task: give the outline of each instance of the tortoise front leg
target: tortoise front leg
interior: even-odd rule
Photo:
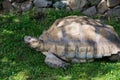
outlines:
[[[61,68],[66,69],[66,66],[69,64],[57,57],[53,54],[49,52],[48,52],[45,59],[45,63],[49,66],[53,68]]]

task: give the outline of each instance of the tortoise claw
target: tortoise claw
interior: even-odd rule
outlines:
[[[59,66],[64,69],[65,71],[68,66],[71,67],[73,66],[69,63],[64,63],[61,65]]]

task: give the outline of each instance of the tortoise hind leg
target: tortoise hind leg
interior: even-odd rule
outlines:
[[[109,60],[114,61],[120,61],[120,51],[118,54],[114,54],[109,57]]]
[[[60,59],[53,54],[48,52],[45,59],[45,63],[49,66],[53,68],[58,68],[62,67],[60,68],[66,69],[66,66],[69,64],[64,61]]]

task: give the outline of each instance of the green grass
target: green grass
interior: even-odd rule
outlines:
[[[6,15],[2,15],[0,18],[0,80],[120,80],[120,62],[114,62],[116,63],[100,61],[91,63],[74,64],[71,68],[69,66],[66,70],[60,69],[54,69],[47,66],[44,62],[45,56],[42,54],[41,53],[29,48],[29,47],[25,45],[23,39],[25,35],[29,35],[37,37],[45,30],[48,29],[57,18],[64,17],[70,15],[80,15],[79,12],[67,12],[63,11],[59,12],[49,11],[46,15],[43,20],[36,21],[32,19],[30,19],[30,16],[26,14],[21,16],[14,15],[10,14]],[[120,36],[120,23],[117,23],[117,22],[113,20],[105,23],[110,24],[115,27],[115,29]]]

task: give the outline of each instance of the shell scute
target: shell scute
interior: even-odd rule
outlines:
[[[102,58],[104,56],[111,56],[113,54],[117,54],[120,50],[120,41],[119,37],[115,31],[112,26],[107,25],[95,20],[89,18],[84,16],[70,16],[62,19],[58,19],[47,32],[42,34],[44,42],[48,43],[46,44],[52,43],[58,47],[53,48],[54,53],[58,54],[59,55],[64,56],[64,55],[68,58],[83,58],[81,59],[88,58]],[[45,33],[49,33],[48,35]],[[56,52],[54,51],[57,50]]]

